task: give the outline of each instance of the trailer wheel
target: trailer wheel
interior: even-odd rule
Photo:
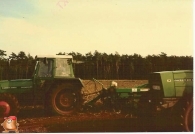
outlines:
[[[19,106],[18,101],[15,96],[14,96],[10,94],[0,94],[0,116],[3,117],[11,115],[17,115],[17,114],[19,111]]]
[[[184,123],[183,123],[185,131],[189,132],[193,132],[193,100],[189,101],[191,102],[188,101],[185,109],[184,116]]]
[[[53,92],[51,95],[51,103],[52,111],[57,114],[62,115],[67,115],[72,113],[76,111],[80,105],[80,97],[81,95],[79,91],[72,89],[72,90],[66,87],[67,86],[63,84],[58,86],[57,87]]]

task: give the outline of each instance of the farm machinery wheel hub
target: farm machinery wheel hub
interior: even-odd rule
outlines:
[[[73,94],[69,93],[68,94],[66,93],[63,94],[61,94],[59,100],[60,104],[65,107],[69,107],[72,106],[73,102],[74,104],[76,100],[75,101],[74,97],[71,96],[75,96]]]

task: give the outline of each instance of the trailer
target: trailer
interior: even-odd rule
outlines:
[[[100,91],[83,95],[85,96],[93,94],[96,94],[96,97],[95,97],[84,104],[84,108],[96,108],[95,103],[100,100],[104,107],[105,108],[118,112],[129,111],[134,114],[140,118],[152,118],[156,116],[163,111],[167,110],[171,111],[170,112],[171,119],[173,126],[180,125],[183,130],[188,131],[193,131],[193,74],[193,70],[179,70],[175,71],[170,71],[154,72],[149,75],[149,83],[132,88],[121,88],[117,87],[117,82],[111,81],[110,87],[106,88],[105,89],[104,85],[97,80],[93,79],[94,82],[102,85],[102,89]]]

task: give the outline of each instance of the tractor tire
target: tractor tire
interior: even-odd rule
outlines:
[[[3,93],[5,94],[0,94],[0,115],[1,117],[12,116],[16,116],[18,114],[19,110],[19,104],[17,99],[14,95]]]
[[[188,132],[193,132],[193,102],[192,98],[190,102],[189,100],[186,105],[186,106],[184,113],[184,117],[183,115],[184,119],[183,122],[184,130]]]
[[[81,103],[80,99],[81,97],[81,93],[79,91],[81,90],[78,90],[67,88],[68,87],[64,84],[60,84],[62,85],[57,86],[53,91],[51,95],[51,105],[52,113],[60,115],[68,115],[73,113],[77,110],[78,110],[79,107]]]

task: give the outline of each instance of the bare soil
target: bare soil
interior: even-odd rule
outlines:
[[[37,132],[39,133],[60,132],[64,133],[65,132],[147,132],[145,131],[152,132],[167,132],[178,131],[177,129],[170,127],[171,125],[166,114],[162,115],[158,119],[152,120],[151,118],[145,119],[140,119],[130,113],[118,113],[113,111],[109,111],[101,110],[93,112],[89,111],[90,112],[79,112],[72,115],[66,116],[46,116],[44,113],[42,108],[38,108],[36,109],[24,110],[20,112],[18,116],[19,130],[20,133],[33,133]],[[117,81],[118,87],[129,88],[135,87],[141,84],[148,83],[145,80],[141,81],[134,80],[132,81],[125,80],[123,81]],[[101,86],[99,83],[95,91],[95,86],[92,81],[86,80],[85,82],[84,80],[85,86],[83,89],[83,93],[88,93],[96,91],[101,90]],[[109,87],[110,81],[105,81],[103,80],[99,82],[103,83],[105,87]],[[85,97],[86,101],[91,97]],[[0,127],[0,131],[4,131],[2,127]],[[3,122],[3,118],[0,121]]]

